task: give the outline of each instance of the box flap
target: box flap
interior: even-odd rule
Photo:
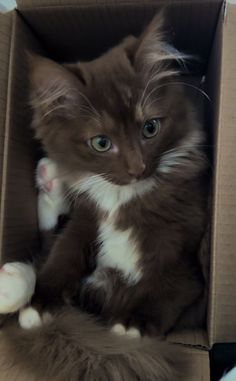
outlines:
[[[18,258],[23,257],[37,244],[38,240],[37,213],[37,200],[33,174],[35,167],[35,162],[37,151],[36,146],[33,140],[33,132],[30,127],[31,121],[31,112],[28,102],[28,94],[27,90],[29,82],[28,77],[28,68],[26,50],[34,48],[36,52],[40,49],[39,43],[17,12],[13,10],[12,17],[11,44],[10,45],[10,60],[7,58],[7,69],[4,74],[4,79],[8,81],[7,98],[7,107],[0,115],[4,115],[5,121],[2,183],[2,205],[0,217],[0,250],[1,260],[4,261],[5,255],[8,261],[15,260],[17,252]]]
[[[145,0],[16,0],[19,9],[28,7],[31,8],[35,7],[56,6],[66,6],[82,4],[87,5],[94,5],[98,6],[102,4],[109,4],[111,5],[117,3],[121,3],[125,4],[132,3],[132,2],[137,4],[140,3],[144,3],[144,1]],[[194,3],[213,2],[218,3],[221,1],[217,0],[213,0],[209,1],[205,0],[189,0],[189,2]],[[182,4],[180,3],[184,0],[173,0],[169,2],[172,3],[177,3]],[[155,3],[158,1],[154,0],[146,0],[145,2],[148,3]],[[162,5],[166,4],[166,0],[162,0],[158,2],[163,4]]]
[[[7,100],[8,88],[9,66],[11,38],[12,13],[3,14],[0,13],[0,217],[1,215],[1,208],[2,202],[1,198],[3,165],[4,146],[5,128],[6,118]]]
[[[236,341],[236,300],[235,296],[236,284],[236,194],[236,112],[236,46],[235,42],[236,30],[236,5],[231,2],[226,5],[222,39],[222,58],[221,67],[219,60],[218,65],[221,72],[220,97],[220,103],[218,115],[218,128],[215,179],[214,213],[213,226],[213,251],[212,266],[211,302],[209,307],[210,335],[210,343]]]
[[[176,331],[169,334],[167,340],[168,338],[168,341],[173,343],[185,345],[189,347],[194,347],[196,348],[208,350],[209,349],[209,345],[207,333],[205,330],[199,330],[201,329],[192,330],[194,329],[190,330],[186,330],[179,332]]]
[[[90,59],[99,55],[110,47],[117,43],[124,37],[130,34],[139,35],[146,24],[151,20],[157,11],[167,5],[166,0],[83,0],[18,0],[18,9],[34,31],[54,58],[59,61],[71,61],[81,59]],[[207,60],[212,42],[219,13],[223,0],[196,0],[188,1],[174,0],[168,2],[168,12],[166,29],[169,33],[171,42],[180,50],[201,58],[196,64],[196,70],[203,71]],[[179,22],[184,11],[185,17]],[[191,24],[191,33],[188,32]]]

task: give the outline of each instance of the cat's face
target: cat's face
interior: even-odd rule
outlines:
[[[173,50],[169,51],[158,38],[152,25],[141,40],[130,37],[103,56],[93,61],[61,66],[50,60],[39,57],[33,58],[33,67],[32,78],[35,115],[34,126],[37,131],[36,135],[41,139],[49,155],[53,159],[67,171],[73,172],[73,176],[99,175],[116,185],[126,185],[163,174],[179,171],[180,167],[177,163],[184,163],[189,155],[189,148],[193,148],[200,140],[200,135],[190,106],[185,97],[181,86],[177,85],[173,70],[167,69],[165,63],[173,56]]]

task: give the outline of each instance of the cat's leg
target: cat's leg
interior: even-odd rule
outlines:
[[[39,226],[42,232],[42,236],[46,238],[47,244],[43,244],[48,247],[51,243],[53,238],[51,232],[56,226],[58,222],[58,218],[60,214],[64,214],[68,212],[68,206],[64,200],[64,191],[62,182],[57,178],[58,172],[54,162],[47,158],[42,158],[38,164],[36,171],[36,185],[39,189],[38,202],[38,208]],[[21,259],[19,255],[16,262],[14,257],[9,260],[4,258],[5,263],[0,270],[0,313],[5,314],[12,313],[17,311],[29,302],[34,292],[36,280],[36,276],[34,267],[30,261],[32,262],[32,258],[25,258],[24,254]]]
[[[42,243],[43,251],[48,252],[52,246],[54,239],[54,235],[55,229],[58,225],[58,220],[60,215],[65,215],[69,213],[69,204],[66,199],[65,194],[65,188],[63,183],[60,177],[58,169],[56,164],[51,159],[47,158],[42,158],[39,162],[36,169],[36,185],[39,190],[38,199],[38,213],[39,227],[41,234]]]
[[[38,312],[36,314],[30,310],[26,313],[21,312],[19,320],[20,324],[23,328],[31,328],[25,320],[32,320],[32,326],[37,325],[40,320],[37,316],[45,311],[53,311],[54,308],[64,304],[71,299],[79,286],[82,277],[87,273],[91,258],[89,257],[94,254],[86,248],[95,240],[97,232],[96,221],[88,208],[81,205],[79,209],[79,213],[76,211],[61,234],[56,241],[47,260],[38,275],[35,293],[32,304]]]
[[[110,268],[97,268],[91,275],[84,280],[83,287],[80,289],[79,302],[87,312],[100,316],[111,326],[111,331],[115,334],[120,335],[125,335],[131,338],[142,338],[138,324],[130,324],[130,317],[131,313],[130,311],[135,295],[135,289],[131,289],[118,270]],[[131,298],[133,295],[133,301]]]

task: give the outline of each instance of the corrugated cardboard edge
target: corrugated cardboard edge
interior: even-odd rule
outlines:
[[[97,7],[101,6],[114,5],[118,5],[143,4],[144,0],[16,0],[17,6],[19,10],[36,8],[53,7],[51,6],[60,7],[80,6],[97,6]],[[146,3],[147,4],[151,4],[156,5],[156,0],[145,0]],[[198,3],[202,2],[204,4],[206,0],[193,0],[193,2]],[[167,5],[171,3],[166,1],[167,0],[162,0],[162,5]],[[216,3],[222,0],[208,0]],[[178,1],[181,2],[181,0]]]
[[[236,300],[235,296],[236,284],[236,193],[236,112],[236,46],[235,42],[236,26],[236,5],[228,3],[225,9],[225,15],[223,28],[222,45],[221,79],[220,92],[220,103],[218,121],[218,128],[215,179],[215,187],[213,239],[212,281],[212,299],[210,309],[211,324],[210,335],[210,343],[236,341]]]
[[[11,41],[12,19],[12,13],[0,14],[0,227],[3,225],[1,220],[3,215],[2,207],[3,209],[3,203],[2,196],[4,192],[2,192],[4,185],[4,162],[5,138],[7,111],[8,96],[9,84],[9,65],[10,57]],[[1,235],[0,237],[0,253],[1,251]]]

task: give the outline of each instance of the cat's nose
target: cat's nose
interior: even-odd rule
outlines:
[[[129,168],[128,173],[131,177],[136,178],[140,178],[143,174],[146,168],[146,166],[143,162],[136,166],[131,167],[133,168]]]

